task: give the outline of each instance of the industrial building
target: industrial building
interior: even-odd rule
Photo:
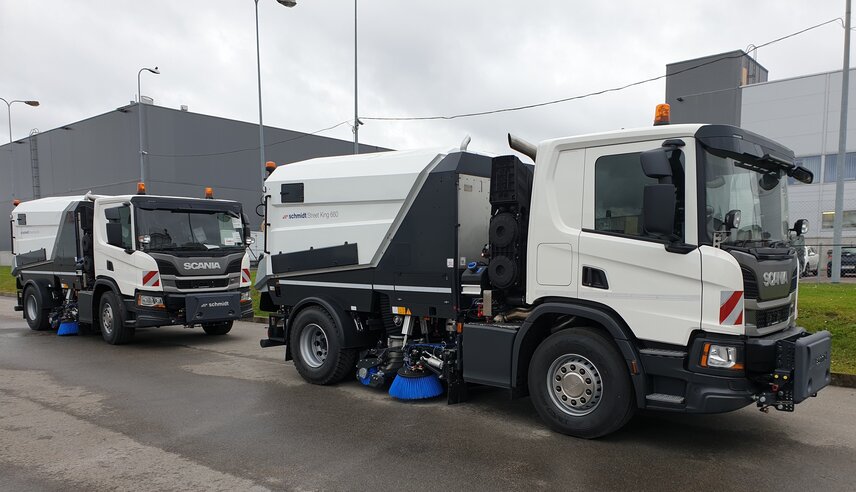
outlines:
[[[216,198],[240,200],[254,228],[258,229],[260,218],[253,212],[260,200],[262,172],[258,151],[259,135],[258,124],[227,119],[147,104],[134,103],[103,114],[40,133],[34,132],[28,137],[0,147],[0,167],[4,174],[0,182],[0,196],[5,197],[0,206],[0,213],[8,217],[12,207],[12,199],[28,200],[39,197],[82,194],[90,191],[101,194],[133,194],[140,178],[140,115],[136,112],[142,109],[143,139],[146,156],[147,190],[149,194],[202,197],[206,186],[213,187]],[[266,158],[279,164],[326,156],[353,153],[353,142],[265,126]],[[10,251],[9,232],[0,235],[0,251]],[[377,146],[360,145],[363,153],[388,150]]]
[[[841,93],[841,70],[778,80],[768,80],[768,71],[743,51],[735,51],[667,65],[666,101],[672,106],[672,123],[719,123],[736,125],[775,140],[792,149],[800,163],[814,173],[814,184],[804,184],[791,180],[789,188],[789,212],[792,219],[807,218],[811,224],[805,241],[822,255],[821,263],[832,243]],[[856,245],[856,83],[856,70],[851,70],[850,78],[844,190],[843,237],[844,245]]]

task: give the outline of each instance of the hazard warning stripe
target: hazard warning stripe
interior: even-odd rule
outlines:
[[[251,278],[250,271],[249,269],[242,269],[242,282],[251,282]]]
[[[143,285],[146,286],[156,287],[160,286],[160,281],[158,271],[149,271],[143,274]]]
[[[721,291],[720,324],[727,325],[739,325],[743,323],[743,291]]]

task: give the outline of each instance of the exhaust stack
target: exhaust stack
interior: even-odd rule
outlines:
[[[527,156],[532,159],[533,163],[536,159],[537,151],[537,147],[533,144],[522,139],[512,135],[509,132],[508,137],[508,141],[510,148]]]

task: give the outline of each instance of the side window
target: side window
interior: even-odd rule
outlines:
[[[595,230],[604,232],[643,237],[651,237],[643,231],[643,202],[644,190],[647,185],[658,184],[658,179],[650,177],[644,174],[640,157],[641,153],[622,154],[603,156],[595,161]],[[684,161],[683,154],[679,149],[668,153],[672,176],[664,182],[674,184],[676,191],[676,205],[673,235],[679,238],[684,238]]]
[[[106,227],[108,244],[125,249],[133,249],[133,237],[131,227],[130,207],[124,204],[123,206],[104,209],[105,217],[107,221]]]
[[[599,231],[637,236],[644,235],[642,225],[642,207],[644,186],[651,184],[657,184],[657,180],[646,176],[643,172],[640,159],[640,153],[602,156],[595,163],[595,222],[595,230]]]

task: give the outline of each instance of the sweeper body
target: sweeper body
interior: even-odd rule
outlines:
[[[511,155],[492,157],[461,148],[370,154],[309,160],[279,167],[266,180],[265,256],[258,272],[262,308],[272,312],[264,346],[286,345],[286,356],[308,382],[327,385],[355,375],[366,386],[384,388],[400,399],[426,398],[446,392],[449,404],[465,400],[469,384],[507,388],[514,397],[528,395],[545,423],[559,432],[582,437],[598,437],[619,429],[639,409],[694,413],[730,412],[756,402],[759,408],[789,411],[829,383],[829,333],[809,334],[797,324],[798,261],[790,242],[806,230],[805,220],[789,226],[786,191],[788,177],[810,182],[812,173],[795,165],[793,153],[775,142],[736,127],[717,125],[660,125],[654,127],[548,140],[536,146],[510,137],[511,147],[532,158],[534,167]]]
[[[238,201],[138,195],[110,196],[88,195],[44,198],[18,204],[11,213],[14,262],[11,273],[17,278],[17,307],[33,330],[42,330],[60,327],[60,334],[65,334],[70,325],[95,326],[109,344],[130,342],[137,328],[172,325],[201,325],[207,334],[219,335],[227,333],[236,319],[251,315],[249,260],[246,251],[247,227]]]

